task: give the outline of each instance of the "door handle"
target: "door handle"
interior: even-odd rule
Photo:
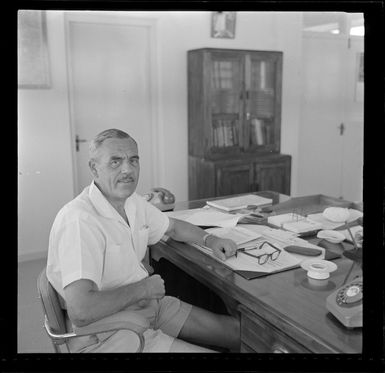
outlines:
[[[75,136],[76,151],[78,152],[79,150],[79,143],[87,142],[87,140],[85,139],[80,139],[78,135]]]
[[[344,123],[341,123],[338,127],[340,131],[340,136],[341,136],[343,135],[345,130],[345,126]]]

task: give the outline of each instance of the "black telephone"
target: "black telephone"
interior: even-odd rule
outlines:
[[[357,277],[348,283],[342,286],[327,297],[326,305],[328,310],[345,326],[349,328],[362,327],[362,312],[363,308],[362,304],[363,298],[363,277]]]
[[[164,188],[156,187],[158,188],[152,188],[151,191],[143,196],[146,200],[162,211],[168,211],[172,210],[175,206],[175,197],[171,192]]]

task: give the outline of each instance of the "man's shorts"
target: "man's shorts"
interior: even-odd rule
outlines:
[[[159,300],[152,300],[143,307],[137,306],[131,306],[126,309],[137,312],[141,316],[147,318],[150,324],[150,328],[144,332],[145,346],[143,352],[169,352],[172,344],[174,340],[179,334],[192,309],[191,305],[171,296],[166,296]],[[112,332],[102,333],[88,337],[76,338],[70,341],[70,348],[71,352],[80,353],[99,353],[118,352],[122,353],[127,352],[135,352],[132,348],[133,343],[131,331],[124,330],[120,330]]]

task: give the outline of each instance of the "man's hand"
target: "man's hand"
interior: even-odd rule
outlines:
[[[232,240],[228,239],[220,238],[213,235],[209,235],[206,241],[206,245],[214,250],[213,251],[213,252],[216,256],[224,261],[227,258],[232,256],[236,254],[237,247],[236,243]]]
[[[164,281],[161,277],[161,276],[156,274],[151,276],[150,276],[142,280],[145,286],[145,298],[148,299],[159,299],[163,298],[165,294],[165,290]]]

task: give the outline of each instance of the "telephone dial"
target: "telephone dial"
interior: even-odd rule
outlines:
[[[328,310],[345,326],[349,328],[362,327],[362,312],[363,308],[362,304],[363,300],[363,277],[357,277],[348,283],[342,286],[327,297],[326,305]]]
[[[175,196],[169,191],[167,189],[158,187],[159,188],[152,188],[149,193],[145,194],[143,197],[149,202],[162,211],[168,211],[172,210],[175,206]]]

